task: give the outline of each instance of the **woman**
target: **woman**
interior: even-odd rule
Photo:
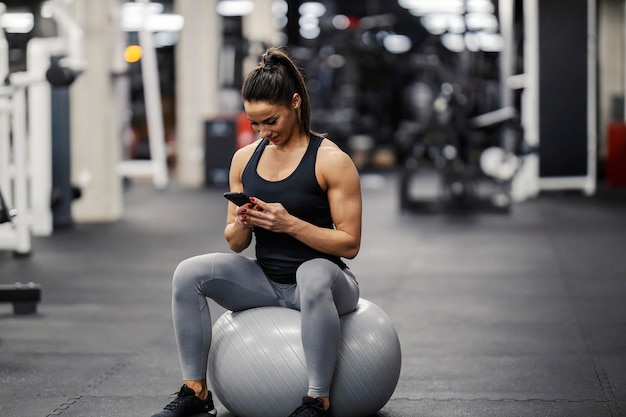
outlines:
[[[330,405],[329,391],[336,363],[340,331],[339,316],[355,310],[359,297],[358,284],[353,274],[340,258],[354,258],[360,249],[362,205],[359,175],[351,159],[328,139],[311,131],[311,109],[303,76],[288,55],[278,48],[270,48],[244,82],[242,92],[245,112],[261,139],[238,150],[233,157],[229,177],[231,191],[244,191],[250,198],[250,203],[239,206],[229,203],[224,235],[231,249],[238,253],[247,248],[255,237],[255,259],[232,253],[219,253],[197,256],[183,261],[176,269],[173,280],[173,318],[183,377],[183,386],[175,399],[154,417],[186,417],[202,412],[216,414],[206,380],[208,351],[211,343],[211,319],[206,296],[227,309],[235,311],[264,306],[280,306],[300,310],[302,319],[302,339],[310,386],[302,404],[289,417],[324,417]]]

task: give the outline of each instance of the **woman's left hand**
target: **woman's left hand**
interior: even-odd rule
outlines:
[[[252,204],[255,205],[250,209],[242,210],[242,216],[248,224],[254,227],[260,227],[278,233],[289,233],[294,223],[294,218],[284,207],[281,203],[267,203],[257,198],[250,198]]]

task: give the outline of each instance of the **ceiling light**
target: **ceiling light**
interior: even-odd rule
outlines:
[[[410,13],[416,16],[423,16],[432,13],[449,13],[460,14],[464,13],[465,9],[463,0],[440,0],[436,1],[420,0],[399,0],[400,5],[408,9]]]
[[[479,40],[481,50],[487,52],[501,52],[504,48],[504,40],[501,35],[496,33],[479,32],[477,33]]]
[[[302,38],[312,40],[310,39],[315,39],[319,36],[320,32],[320,30],[319,26],[315,26],[317,27],[305,28],[301,27],[299,30],[299,33]]]
[[[444,46],[449,50],[453,52],[462,52],[465,48],[465,43],[463,35],[447,33],[441,36],[441,41]]]
[[[319,28],[319,19],[316,17],[309,15],[304,15],[300,17],[298,21],[300,28],[304,28],[306,30],[315,28]]]
[[[497,19],[493,14],[481,13],[470,13],[465,16],[465,20],[468,30],[485,30],[494,32],[498,30],[498,23]]]
[[[244,16],[250,14],[254,9],[254,3],[250,0],[222,0],[217,3],[217,11],[219,15],[224,16],[230,17],[237,16]]]
[[[322,3],[318,2],[305,2],[300,5],[298,10],[301,15],[310,15],[318,18],[322,16],[326,13],[326,7]]]
[[[385,36],[383,40],[383,45],[388,52],[395,54],[400,54],[408,52],[411,48],[412,44],[411,40],[407,36],[398,34],[390,34]]]
[[[476,12],[483,13],[494,13],[495,9],[493,4],[491,0],[466,0],[466,11],[470,13]]]
[[[461,15],[453,14],[441,14],[435,13],[433,14],[429,14],[421,17],[421,22],[425,29],[432,34],[439,35],[446,32],[455,33],[463,33],[466,29],[464,20]]]
[[[5,13],[1,15],[0,20],[0,26],[5,29],[9,33],[29,33],[33,29],[34,25],[34,17],[32,13],[16,13]]]
[[[446,32],[447,28],[447,22],[446,15],[438,14],[432,14],[421,17],[421,22],[423,27],[430,33],[434,35],[440,35]]]
[[[122,16],[126,16],[134,14],[140,15],[147,14],[158,14],[163,12],[163,4],[150,2],[151,3],[130,2],[126,2],[121,5],[121,12]]]
[[[137,15],[125,15],[122,17],[121,24],[122,30],[129,32],[138,31],[142,29],[145,21],[145,29],[152,32],[168,31],[173,32],[180,31],[184,25],[184,20],[183,16],[175,14],[156,14],[154,15],[149,15],[145,17]]]

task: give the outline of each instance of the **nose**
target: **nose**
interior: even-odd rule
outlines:
[[[265,138],[269,136],[270,132],[270,129],[266,126],[264,127],[260,127],[259,129],[259,133],[261,138]]]

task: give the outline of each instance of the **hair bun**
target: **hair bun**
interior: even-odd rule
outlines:
[[[263,63],[266,67],[275,65],[277,63],[276,56],[270,52],[268,52],[263,55]]]

